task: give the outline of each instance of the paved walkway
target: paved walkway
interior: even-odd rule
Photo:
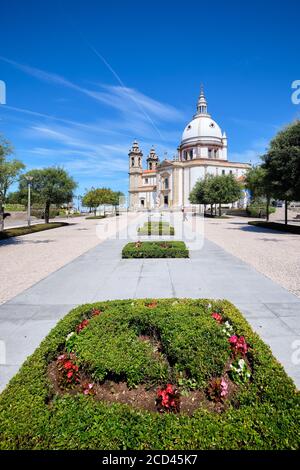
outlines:
[[[0,387],[3,388],[29,354],[30,355],[53,326],[74,306],[82,303],[113,299],[157,297],[227,298],[239,307],[251,325],[271,347],[275,356],[280,360],[299,388],[300,386],[300,365],[294,364],[292,360],[295,345],[300,348],[300,300],[241,260],[228,253],[212,242],[203,239],[201,230],[197,227],[197,238],[192,240],[192,226],[189,221],[185,226],[191,252],[191,259],[137,260],[122,260],[120,256],[121,248],[126,242],[127,232],[121,229],[119,239],[110,238],[74,260],[6,303],[0,306],[0,339],[6,342],[6,365],[0,365]],[[136,225],[142,222],[144,216],[140,216],[139,220],[132,223],[129,228],[134,237]],[[175,225],[176,235],[180,233],[180,217],[175,215]]]
[[[286,233],[248,225],[248,218],[231,217],[227,219],[205,219],[205,237],[252,266],[257,270],[299,297],[300,297],[300,235],[294,234]]]
[[[96,227],[100,226],[107,227],[113,225],[112,218],[100,220],[87,220],[83,217],[63,219],[56,219],[59,221],[65,221],[69,223],[69,226],[48,230],[0,241],[0,273],[1,277],[0,288],[0,304],[6,302],[58,269],[100,243],[108,236],[108,231],[103,231],[97,234]],[[126,225],[127,221],[123,215],[118,218],[119,223]],[[136,214],[129,214],[131,219],[136,217]]]

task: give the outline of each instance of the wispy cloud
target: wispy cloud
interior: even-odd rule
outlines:
[[[55,73],[52,73],[0,56],[0,59],[27,74],[41,81],[68,88],[85,95],[94,100],[119,111],[127,119],[128,114],[134,120],[143,122],[147,127],[152,126],[158,132],[160,139],[164,133],[158,131],[157,124],[161,122],[182,120],[184,116],[181,112],[172,106],[149,97],[137,90],[123,86],[112,86],[100,84],[96,84],[96,89],[94,90],[78,85],[62,76]]]

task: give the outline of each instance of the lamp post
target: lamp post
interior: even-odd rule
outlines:
[[[28,175],[29,176],[25,176],[26,182],[27,180],[28,188],[28,202],[27,211],[28,227],[30,227],[31,223],[31,183],[33,179],[33,177]]]

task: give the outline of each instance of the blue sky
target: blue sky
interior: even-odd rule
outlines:
[[[119,1],[103,2],[99,0],[67,1],[11,0],[0,6],[1,25],[0,32],[0,80],[5,81],[7,89],[7,105],[0,105],[0,132],[13,142],[17,157],[23,160],[28,169],[53,165],[60,165],[67,169],[79,184],[77,194],[82,194],[87,187],[104,185],[127,192],[128,150],[133,139],[137,138],[146,156],[153,143],[161,158],[167,151],[169,158],[173,156],[180,141],[183,129],[194,113],[201,81],[204,85],[210,113],[227,134],[229,142],[229,158],[234,161],[256,161],[278,129],[300,116],[300,107],[291,102],[291,83],[300,78],[299,2],[290,0],[269,2],[209,1]]]

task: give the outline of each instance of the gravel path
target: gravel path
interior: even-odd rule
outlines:
[[[4,241],[0,241],[0,272],[1,276],[0,289],[0,305],[71,261],[85,252],[99,244],[115,231],[119,228],[115,226],[118,219],[120,229],[127,225],[127,220],[125,215],[116,218],[114,217],[103,220],[87,220],[84,218],[64,219],[72,225],[68,226],[9,239]],[[129,214],[129,220],[132,220],[137,215]],[[110,228],[111,232],[107,229]]]
[[[214,242],[227,251],[253,266],[256,269],[291,292],[300,297],[300,236],[251,226],[248,225],[248,218],[233,218],[227,219],[205,219],[204,235],[208,239]]]

